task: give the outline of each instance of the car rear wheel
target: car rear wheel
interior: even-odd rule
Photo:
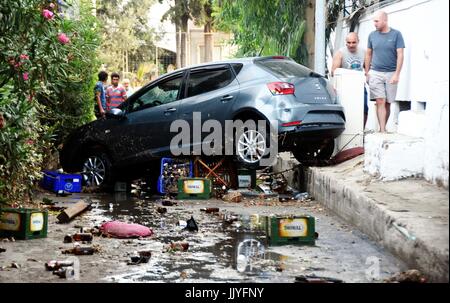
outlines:
[[[112,176],[111,165],[109,158],[106,154],[102,153],[92,153],[87,156],[83,162],[82,172],[84,183],[87,187],[98,187],[105,188],[111,185]]]
[[[302,163],[309,162],[317,160],[329,160],[333,154],[335,145],[334,144],[334,139],[322,142],[315,142],[311,143],[305,142],[299,147],[293,150],[292,152],[294,156],[298,161]]]

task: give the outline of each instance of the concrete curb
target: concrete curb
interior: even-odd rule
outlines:
[[[430,282],[449,282],[448,209],[448,191],[434,187],[427,190],[429,196],[439,203],[438,207],[430,205],[432,214],[440,219],[434,221],[431,215],[423,210],[425,201],[412,201],[417,200],[414,195],[405,199],[402,193],[394,190],[376,193],[381,186],[371,188],[370,182],[362,170],[362,164],[365,156],[361,156],[334,167],[312,167],[308,170],[307,181],[308,192],[318,201],[349,223],[355,226],[389,251],[404,261],[407,265],[420,270],[428,276]],[[422,180],[415,180],[399,185],[404,186],[406,184],[415,190],[423,190]],[[389,188],[393,182],[387,185],[383,183],[384,187]],[[438,216],[446,209],[446,215]],[[422,203],[421,208],[418,207],[418,203]],[[376,180],[372,183],[381,183]],[[445,195],[447,200],[445,204]]]

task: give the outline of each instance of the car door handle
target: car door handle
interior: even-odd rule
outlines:
[[[222,102],[226,102],[234,98],[232,95],[226,95],[222,97],[221,100]]]
[[[174,112],[178,109],[174,108],[170,108],[164,111],[164,113],[167,113]]]

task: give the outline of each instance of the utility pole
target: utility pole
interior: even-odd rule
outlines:
[[[325,0],[316,0],[315,7],[315,41],[314,64],[314,70],[321,75],[325,75],[325,22],[326,24],[325,15]]]

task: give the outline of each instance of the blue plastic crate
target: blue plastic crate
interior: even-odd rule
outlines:
[[[43,171],[44,176],[41,184],[43,188],[56,192],[63,190],[67,192],[77,193],[81,192],[82,182],[82,176],[79,174],[68,174],[60,173],[53,171]]]
[[[189,162],[189,177],[193,177],[193,163],[192,161],[184,161],[179,159],[167,158],[162,158],[161,161],[160,171],[160,175],[158,178],[157,185],[157,189],[160,194],[165,194],[164,183],[163,185],[164,180],[163,176],[164,168],[164,164],[167,163],[171,164],[172,163],[186,164]]]

